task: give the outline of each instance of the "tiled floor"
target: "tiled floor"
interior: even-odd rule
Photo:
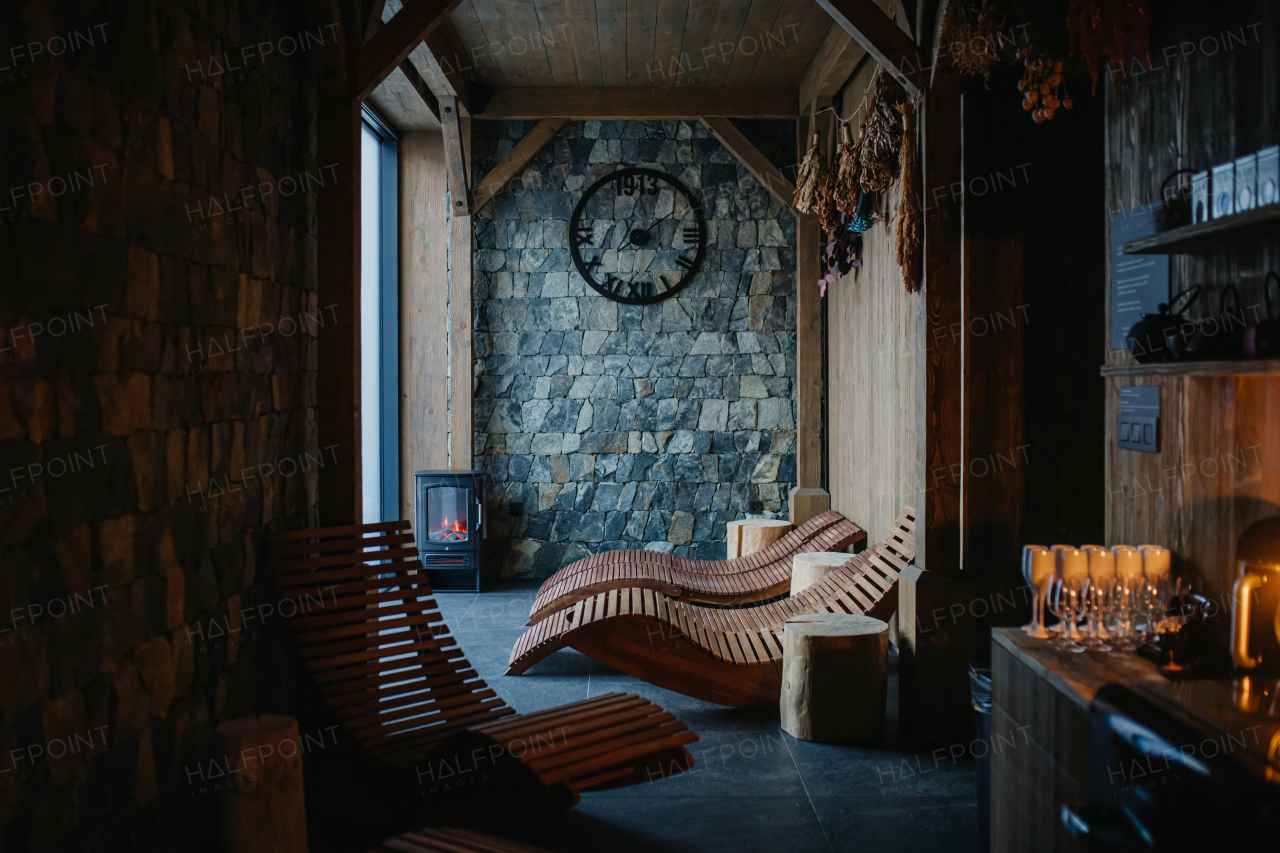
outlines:
[[[520,677],[503,676],[510,650],[522,631],[537,584],[531,581],[482,594],[445,594],[438,597],[443,615],[478,673],[517,711],[530,712],[613,691],[633,692],[652,699],[690,726],[701,739],[690,747],[697,765],[690,772],[636,786],[584,795],[578,807],[534,821],[488,827],[488,832],[560,852],[709,851],[778,853],[820,851],[928,851],[934,853],[977,850],[977,809],[973,760],[935,760],[933,752],[897,749],[896,674],[890,674],[889,716],[883,744],[864,748],[800,742],[781,732],[776,709],[729,709],[676,694],[623,675],[570,649],[556,653]],[[317,756],[308,769],[308,803],[312,851],[361,853],[374,841],[405,828],[346,786],[336,756]]]

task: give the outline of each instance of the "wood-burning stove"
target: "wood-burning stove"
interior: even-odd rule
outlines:
[[[415,472],[415,530],[419,555],[430,585],[435,592],[461,591],[476,592],[483,591],[482,544],[487,532],[483,470],[427,470]]]

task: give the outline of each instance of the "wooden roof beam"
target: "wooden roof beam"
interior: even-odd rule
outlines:
[[[413,0],[378,28],[369,41],[360,48],[356,57],[355,92],[358,99],[365,99],[386,76],[413,52],[416,47],[444,22],[462,0]]]
[[[913,98],[924,94],[925,82],[919,51],[914,41],[871,0],[816,0],[833,19],[883,67],[891,71]]]
[[[467,175],[466,152],[464,148],[464,132],[456,98],[445,96],[439,99],[441,124],[444,142],[444,149],[450,196],[450,214],[453,218],[470,216],[474,208],[473,195]]]
[[[473,191],[474,199],[473,213],[477,212],[513,178],[520,173],[532,158],[553,139],[558,131],[569,120],[566,118],[548,118],[543,120],[528,133],[478,184]]]
[[[718,117],[703,117],[701,121],[721,143],[742,163],[761,185],[765,187],[788,209],[794,211],[793,205],[795,194],[795,187],[771,161],[752,144],[728,118]]]
[[[829,99],[836,95],[856,69],[866,52],[842,27],[834,26],[830,30],[810,62],[801,79],[798,102],[802,111],[816,99]]]
[[[474,118],[495,120],[518,119],[524,120],[563,117],[573,119],[700,119],[706,117],[731,117],[795,119],[798,113],[798,92],[794,87],[714,87],[643,88],[639,87],[521,88],[497,88],[481,111],[473,113]]]

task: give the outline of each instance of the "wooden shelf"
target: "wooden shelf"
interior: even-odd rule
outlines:
[[[1204,251],[1232,241],[1268,232],[1280,234],[1280,204],[1273,204],[1228,217],[1185,226],[1124,243],[1123,250],[1125,254],[1188,254]]]
[[[1229,376],[1280,375],[1280,360],[1233,360],[1229,361],[1184,361],[1153,364],[1103,365],[1100,369],[1100,375],[1104,377],[1207,376]]]

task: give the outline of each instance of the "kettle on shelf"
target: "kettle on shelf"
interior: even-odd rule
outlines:
[[[1183,314],[1203,291],[1201,285],[1196,284],[1184,290],[1172,299],[1170,303],[1159,303],[1157,314],[1146,314],[1131,327],[1127,335],[1126,343],[1136,361],[1143,364],[1173,360],[1184,358],[1187,336],[1179,330],[1185,322]],[[1169,348],[1169,339],[1174,340],[1174,349]]]
[[[1233,285],[1227,285],[1221,289],[1219,297],[1219,313],[1215,316],[1206,318],[1195,325],[1195,331],[1190,334],[1185,344],[1185,356],[1191,360],[1235,359],[1240,357],[1242,350],[1242,340],[1246,325],[1245,317],[1239,306],[1239,292]]]

